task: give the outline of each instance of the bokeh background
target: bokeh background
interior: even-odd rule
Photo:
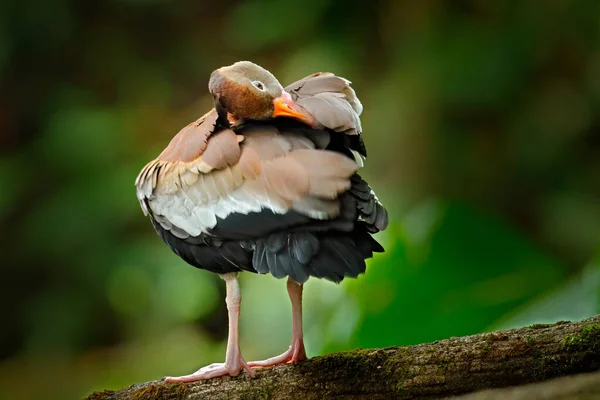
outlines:
[[[311,279],[305,289],[305,327],[309,356],[358,347],[405,345],[531,323],[584,318],[600,312],[600,4],[597,0],[495,1],[442,1],[252,0],[248,1],[84,0],[0,1],[0,297],[4,314],[0,335],[0,385],[3,399],[78,399],[90,392],[192,371],[200,366],[223,360],[227,330],[223,283],[217,276],[187,266],[162,243],[140,211],[132,184],[140,168],[159,153],[178,130],[211,107],[206,85],[210,71],[241,59],[250,59],[273,71],[285,85],[315,71],[330,70],[351,80],[366,109],[363,114],[364,139],[370,152],[364,173],[390,212],[390,228],[377,236],[388,251],[370,261],[366,276],[338,285]],[[242,275],[242,348],[246,359],[264,358],[286,350],[290,337],[290,308],[283,282],[269,276]]]

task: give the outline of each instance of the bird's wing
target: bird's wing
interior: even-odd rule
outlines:
[[[325,128],[346,134],[341,137],[332,137],[328,147],[340,151],[342,147],[351,150],[359,166],[362,160],[356,153],[366,157],[366,148],[360,136],[361,130],[360,115],[363,108],[348,80],[330,73],[314,73],[290,85],[285,88],[291,95],[295,103],[314,117],[317,122]],[[352,186],[349,193],[355,200],[359,215],[365,222],[367,229],[372,233],[386,229],[388,222],[388,214],[372,189],[359,175],[355,174],[352,178]]]
[[[181,238],[196,237],[211,231],[229,216],[237,216],[237,222],[246,224],[250,221],[256,221],[258,225],[247,227],[259,232],[268,226],[272,229],[282,229],[292,224],[302,224],[307,219],[334,219],[340,212],[340,204],[336,197],[351,187],[350,178],[358,167],[352,159],[332,151],[316,149],[313,141],[304,136],[292,133],[284,134],[273,125],[252,125],[235,133],[228,129],[215,130],[216,112],[211,112],[200,120],[183,129],[159,157],[144,168],[136,181],[138,197],[145,212],[150,214],[164,228]]]
[[[363,108],[348,80],[330,73],[323,73],[319,72],[311,75],[289,85],[284,89],[290,94],[296,105],[302,108],[314,117],[316,121],[324,127],[339,132],[343,132],[349,135],[359,135],[362,130],[359,116]]]
[[[158,158],[148,163],[140,172],[135,181],[137,196],[141,206],[145,215],[149,213],[146,200],[152,196],[159,185],[159,178],[167,173],[175,170],[179,171],[182,164],[193,163],[196,169],[203,172],[208,172],[212,169],[211,165],[206,162],[204,154],[208,146],[208,139],[213,133],[215,129],[218,117],[217,111],[213,109],[197,120],[184,127],[171,141]],[[176,188],[166,188],[167,190],[176,190]]]

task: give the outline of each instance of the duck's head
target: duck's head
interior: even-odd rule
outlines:
[[[266,120],[271,118],[282,117],[293,118],[312,126],[312,120],[311,116],[298,110],[291,97],[283,88],[277,79],[267,70],[249,61],[241,61],[229,66],[223,67],[216,70],[211,74],[209,82],[209,89],[214,99],[216,108],[222,118],[226,119],[231,124],[235,125],[248,120]]]

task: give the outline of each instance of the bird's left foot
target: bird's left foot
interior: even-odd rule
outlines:
[[[236,376],[243,370],[246,370],[249,375],[252,377],[256,374],[243,359],[240,355],[239,357],[230,362],[220,363],[215,363],[201,368],[197,371],[191,374],[177,377],[167,377],[163,380],[167,382],[192,382],[209,379],[225,375]]]
[[[266,367],[273,366],[290,362],[294,364],[307,359],[303,342],[301,341],[295,341],[290,347],[287,351],[280,355],[263,360],[259,361],[254,361],[247,363],[251,367]]]

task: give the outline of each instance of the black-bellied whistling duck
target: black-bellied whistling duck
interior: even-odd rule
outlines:
[[[243,368],[252,376],[252,366],[263,367],[306,359],[302,329],[302,286],[310,276],[339,282],[346,277],[356,277],[365,271],[365,259],[384,250],[370,235],[387,227],[387,213],[367,183],[356,173],[366,153],[361,137],[360,115],[362,107],[348,81],[329,73],[316,73],[288,86],[285,90],[270,72],[250,62],[240,62],[213,71],[208,87],[214,98],[215,108],[180,131],[161,154],[143,168],[136,181],[137,195],[144,213],[149,216],[157,232],[176,254],[195,267],[218,273],[226,282],[229,333],[225,363],[209,365],[187,376],[167,377],[167,381],[188,382],[225,375],[237,376]],[[241,297],[237,276],[240,270],[272,275],[278,278],[288,277],[287,287],[292,306],[292,341],[289,350],[278,356],[261,361],[246,363],[241,354],[238,342],[238,325]]]

